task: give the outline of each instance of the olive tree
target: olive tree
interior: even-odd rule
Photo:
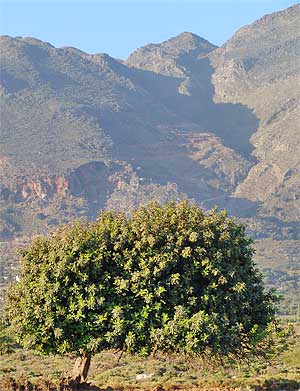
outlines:
[[[236,223],[223,212],[212,211],[205,213],[195,205],[183,202],[177,204],[172,202],[163,206],[153,203],[138,210],[130,217],[114,212],[102,212],[95,223],[77,222],[62,228],[50,236],[36,238],[30,246],[21,251],[21,280],[9,289],[6,304],[6,316],[12,328],[24,346],[38,350],[43,353],[74,354],[78,357],[74,369],[74,378],[84,380],[87,376],[91,357],[94,353],[107,349],[115,349],[145,355],[158,351],[217,356],[232,355],[242,356],[255,349],[265,336],[269,325],[274,318],[276,296],[264,291],[262,279],[252,260],[253,252],[250,239],[246,237],[244,227]]]

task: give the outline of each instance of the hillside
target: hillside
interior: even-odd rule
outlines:
[[[300,16],[299,5],[268,15],[236,32],[231,39],[219,48],[194,34],[186,32],[159,44],[151,44],[137,50],[125,61],[116,60],[105,54],[90,55],[72,47],[58,48],[34,38],[1,36],[1,55],[0,224],[0,246],[3,281],[14,273],[13,251],[16,246],[27,242],[34,233],[45,233],[60,224],[78,217],[95,218],[100,208],[113,208],[128,211],[154,198],[161,202],[170,199],[191,198],[207,209],[217,204],[249,226],[249,232],[256,241],[256,260],[266,273],[268,285],[278,287],[286,296],[285,308],[292,312],[296,311],[300,282],[300,161],[299,94]]]

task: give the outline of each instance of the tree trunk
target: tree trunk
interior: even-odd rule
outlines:
[[[86,356],[79,357],[76,359],[72,375],[73,379],[79,382],[83,382],[86,380],[88,373],[90,365],[91,360],[91,356],[89,355],[84,355]]]

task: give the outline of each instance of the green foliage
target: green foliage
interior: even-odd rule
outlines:
[[[12,353],[14,351],[15,345],[15,344],[12,337],[11,337],[7,331],[7,329],[1,322],[0,325],[0,355]]]
[[[183,202],[178,204],[169,203],[163,207],[153,204],[136,212],[132,218],[131,225],[137,240],[133,249],[135,256],[130,258],[135,260],[132,289],[135,293],[135,305],[137,321],[131,328],[131,349],[149,352],[154,349],[202,354],[211,353],[222,356],[230,353],[241,354],[264,338],[267,326],[274,316],[274,294],[264,292],[260,274],[256,269],[252,261],[251,241],[245,236],[243,227],[238,225],[223,212],[218,213],[214,210],[205,215],[198,207]]]
[[[21,281],[10,287],[7,298],[6,315],[14,332],[25,347],[34,348],[44,353],[61,353],[90,354],[106,349],[116,349],[147,355],[158,350],[191,354],[222,356],[232,355],[241,357],[250,352],[254,352],[268,334],[268,328],[274,317],[276,296],[265,292],[260,274],[253,263],[251,241],[245,236],[244,227],[237,224],[223,212],[212,211],[206,214],[194,204],[171,202],[163,206],[153,203],[136,211],[129,219],[123,213],[103,212],[95,223],[78,222],[62,228],[48,238],[39,237],[28,247],[22,250],[21,265]]]

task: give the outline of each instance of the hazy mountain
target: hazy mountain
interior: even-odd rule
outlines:
[[[46,233],[58,224],[82,216],[95,217],[99,208],[116,208],[128,211],[154,198],[161,202],[168,199],[193,198],[206,209],[219,204],[248,225],[250,234],[257,240],[257,261],[266,269],[268,283],[286,288],[295,299],[299,285],[300,224],[300,155],[299,94],[300,8],[296,5],[283,11],[268,15],[239,31],[220,48],[193,34],[185,32],[160,44],[151,44],[137,50],[125,61],[116,60],[105,54],[90,55],[74,48],[57,48],[38,39],[2,36],[0,42],[1,56],[0,236],[2,251],[2,266],[7,274],[9,250],[36,232]]]

